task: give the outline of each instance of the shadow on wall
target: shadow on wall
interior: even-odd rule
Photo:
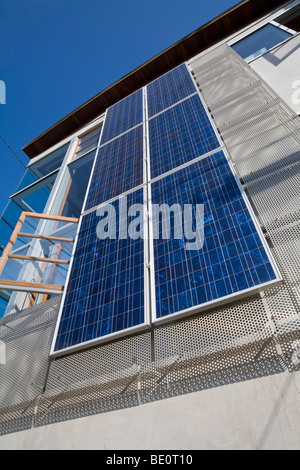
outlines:
[[[288,43],[295,40],[294,36],[293,38],[292,38],[288,41],[267,52],[258,58],[253,60],[265,60],[271,64],[275,67],[279,66],[283,62],[295,53],[299,48],[299,43],[298,43],[290,49],[286,47]],[[300,37],[300,35],[297,35],[296,38]]]

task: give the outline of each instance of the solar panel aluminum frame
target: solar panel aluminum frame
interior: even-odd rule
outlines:
[[[106,119],[108,115],[108,111],[127,99],[137,93],[140,92],[142,93],[142,112],[143,110],[142,117],[142,121],[123,131],[111,138],[103,142],[101,142],[102,136],[101,134],[100,142],[99,146],[101,147],[106,145],[122,136],[132,130],[138,127],[143,124],[145,118],[144,105],[144,91],[145,87],[141,87],[136,90],[120,100],[108,108],[106,109],[104,121],[102,128],[102,132],[103,131]]]
[[[216,137],[219,143],[219,147],[208,153],[204,155],[207,155],[216,152],[219,148],[224,147],[224,143],[220,136],[219,132],[201,93],[199,90],[194,77],[192,73],[192,68],[188,62],[185,62],[181,65],[185,64],[187,70],[190,76],[195,88],[195,92],[178,101],[172,105],[160,111],[156,114],[148,118],[148,112],[146,118],[146,133],[147,131],[146,138],[148,142],[148,157],[149,162],[148,171],[148,182],[150,182],[160,178],[162,176],[160,175],[151,179],[151,168],[150,159],[151,161],[149,138],[149,121],[153,119],[167,111],[188,100],[197,95],[200,99],[200,101],[205,111],[209,121],[214,131]],[[177,170],[175,168],[163,174],[167,175]],[[184,167],[188,165],[192,162],[188,162],[180,166]],[[159,80],[160,77],[155,80],[153,81]],[[146,94],[146,101],[147,99],[147,91]],[[196,159],[192,160],[195,161]]]
[[[163,113],[174,106],[184,101],[189,98],[198,93],[198,89],[196,85],[195,80],[191,72],[192,68],[189,66],[188,62],[183,62],[177,66],[173,69],[157,78],[144,87],[146,91],[146,98],[148,95],[148,86],[158,81],[163,77],[174,71],[175,69],[179,69],[180,67],[185,66],[187,72],[191,79],[191,83],[194,85],[194,89],[193,93],[191,93],[180,99],[172,104],[169,105],[153,114],[149,117],[148,115],[148,119],[150,120],[155,117]],[[148,111],[148,106],[147,109],[147,114],[149,114]]]
[[[96,153],[92,167],[91,172],[86,191],[85,197],[83,203],[82,210],[82,214],[84,214],[86,210],[86,206],[89,192],[92,181],[93,176],[99,153],[99,149],[101,144],[101,140],[106,119],[107,113],[107,111],[104,116],[104,117],[100,133],[97,148]],[[79,234],[79,227],[77,233]]]
[[[105,116],[99,139],[98,146],[86,193],[77,233],[70,262],[70,267],[67,278],[65,291],[63,296],[50,354],[53,358],[103,343],[148,329],[152,324],[157,325],[174,321],[205,310],[211,309],[219,305],[234,301],[264,290],[268,287],[273,286],[280,282],[282,278],[248,199],[246,195],[226,149],[204,100],[197,88],[190,67],[186,64],[194,84],[196,92],[183,100],[187,99],[194,94],[198,94],[220,145],[219,147],[161,175],[151,180],[150,167],[150,153],[147,104],[147,89],[143,86],[143,127],[144,131],[143,146],[143,180],[143,184],[136,187],[96,206],[87,210],[86,205],[88,195],[101,144],[101,139],[107,113]],[[222,150],[227,160],[257,231],[276,275],[276,279],[267,283],[256,286],[192,307],[161,318],[156,317],[156,305],[155,284],[153,231],[152,218],[151,187],[152,183],[180,170]],[[144,323],[97,338],[60,350],[55,351],[55,345],[64,303],[78,239],[81,224],[84,216],[100,207],[117,200],[121,197],[139,190],[143,186],[144,204],[144,222],[147,232],[144,237],[144,307]],[[168,108],[168,109],[178,104],[178,102]],[[134,128],[130,128],[125,132],[128,132]]]
[[[149,278],[150,274],[149,265],[149,245],[148,241],[149,237],[148,220],[148,188],[146,184],[148,180],[148,154],[146,138],[146,115],[147,111],[146,92],[145,86],[143,89],[143,122],[137,126],[143,125],[143,184],[140,185],[100,204],[90,209],[86,209],[86,205],[91,184],[101,145],[101,139],[107,116],[107,111],[105,114],[99,138],[97,149],[85,195],[82,212],[79,222],[74,244],[68,272],[66,280],[65,289],[63,294],[52,344],[50,352],[50,357],[56,357],[81,350],[90,347],[132,334],[149,329],[151,321],[150,308],[150,282]],[[143,188],[144,211],[144,292],[144,323],[88,341],[60,350],[55,351],[55,347],[61,319],[63,311],[64,303],[70,278],[83,217],[89,213],[93,212],[102,207],[140,189]],[[121,136],[119,135],[104,144],[105,145]],[[134,128],[132,128],[121,134],[122,135],[130,131]]]

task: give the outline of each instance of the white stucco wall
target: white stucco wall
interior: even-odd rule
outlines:
[[[0,449],[5,450],[23,449],[28,450],[51,449],[65,449],[148,450],[241,449],[300,449],[300,372],[285,373],[210,389],[135,407],[96,415],[85,418],[50,425],[0,437]]]
[[[275,91],[297,114],[300,114],[300,33],[288,41],[274,48],[269,52],[252,61],[250,65]]]

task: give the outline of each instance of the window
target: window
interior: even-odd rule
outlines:
[[[79,217],[81,212],[82,207],[95,155],[95,150],[84,157],[74,161],[68,165],[64,175],[58,192],[55,198],[51,211],[52,214],[70,217]]]
[[[91,151],[97,148],[100,134],[101,130],[101,126],[100,129],[98,126],[98,128],[88,133],[81,137],[79,145],[78,145],[74,159],[77,159]]]
[[[58,171],[56,171],[30,185],[13,195],[11,198],[22,210],[32,212],[42,213],[46,204],[57,176]]]
[[[49,155],[45,157],[33,165],[29,167],[29,170],[40,178],[45,176],[60,168],[65,156],[69,146],[69,143],[64,146],[53,152]]]
[[[300,6],[299,4],[285,12],[284,14],[279,17],[276,18],[276,21],[282,25],[283,25],[295,31],[295,32],[299,32],[300,30]]]
[[[232,47],[244,60],[248,62],[263,54],[275,46],[288,39],[292,37],[295,34],[291,30],[278,24],[278,23],[273,22],[266,25],[243,39],[232,46]]]
[[[27,217],[23,224],[24,232],[17,236],[14,245],[14,249],[6,263],[0,278],[5,289],[0,289],[0,318],[4,313],[6,306],[9,313],[46,300],[52,294],[32,293],[32,288],[27,286],[20,287],[20,283],[28,282],[63,287],[68,269],[64,266],[70,258],[73,241],[77,227],[76,223],[71,223],[80,215],[85,194],[97,148],[101,127],[98,126],[79,140],[75,156],[76,140],[70,142],[51,153],[29,165],[15,193],[11,196],[10,201],[0,219],[0,257],[5,246],[8,242],[22,212],[41,214],[45,211],[46,205],[52,215],[48,221]],[[61,261],[47,265],[44,260],[51,258],[53,253],[56,257],[68,257]],[[14,282],[12,293],[6,290],[6,280]],[[63,174],[57,191],[53,188],[57,180],[57,176]],[[61,288],[54,294],[61,293]],[[67,159],[68,165],[63,161]]]

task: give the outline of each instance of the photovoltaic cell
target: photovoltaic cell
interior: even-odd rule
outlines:
[[[152,183],[152,203],[160,205],[164,203],[169,205],[179,204],[182,209],[182,220],[184,220],[184,204],[191,204],[195,210],[197,204],[204,204],[204,243],[202,249],[188,250],[184,226],[182,238],[175,239],[172,233],[170,239],[162,239],[162,222],[157,220],[155,230],[159,235],[158,239],[154,239],[155,290],[156,296],[156,317],[160,318],[211,302],[218,300],[226,296],[233,295],[276,279],[276,275],[241,192],[223,152],[219,151],[213,155],[205,158]],[[194,210],[194,225],[196,213]]]
[[[143,183],[143,126],[141,125],[113,140],[100,148],[95,166],[86,204],[86,210],[90,209],[127,191]]]
[[[154,178],[181,165],[189,162],[194,159],[219,147],[220,145],[206,112],[198,95],[193,96],[149,120],[149,138],[150,156],[151,178]]]
[[[119,198],[109,206],[114,208],[116,216],[116,229],[115,238],[99,239],[99,221],[106,217],[106,211],[101,212],[102,218],[96,210],[83,217],[63,307],[54,352],[73,346],[102,338],[110,334],[143,324],[145,322],[144,305],[144,242],[142,238],[134,239],[128,237],[121,239],[119,235],[121,211]],[[129,207],[133,204],[143,204],[143,189],[127,195],[127,206]]]
[[[183,64],[169,72],[161,77],[150,83],[147,87],[148,115],[149,118],[196,92],[195,85],[185,64]]]
[[[101,138],[101,145],[116,137],[122,133],[143,122],[143,91],[140,89],[112,106],[107,111],[103,132]]]

